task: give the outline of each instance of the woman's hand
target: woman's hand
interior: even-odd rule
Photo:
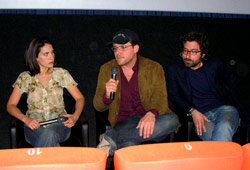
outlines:
[[[34,130],[39,128],[40,127],[40,123],[35,119],[29,118],[30,117],[26,117],[24,118],[24,122],[30,129]]]
[[[62,123],[67,127],[70,128],[74,126],[79,117],[74,114],[64,114],[66,115],[61,115],[68,118],[69,119]]]

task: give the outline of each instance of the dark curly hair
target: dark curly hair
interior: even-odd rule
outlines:
[[[188,41],[195,41],[199,44],[201,52],[201,56],[202,54],[206,54],[207,55],[209,51],[208,48],[209,45],[207,37],[201,32],[190,32],[184,35],[184,36],[180,38],[180,42],[179,47],[180,45],[180,50],[183,51],[184,49],[184,44]]]

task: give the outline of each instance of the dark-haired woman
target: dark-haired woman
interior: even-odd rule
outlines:
[[[44,147],[61,146],[58,144],[70,138],[71,128],[76,122],[82,112],[85,102],[84,97],[77,87],[77,84],[66,69],[54,67],[55,57],[53,45],[49,39],[37,37],[31,41],[25,53],[25,59],[26,71],[21,73],[13,85],[13,91],[7,104],[7,111],[13,116],[24,122],[24,133],[26,141],[35,147]],[[75,112],[72,114],[67,114],[65,109],[63,97],[63,88],[66,88],[75,100],[76,101],[75,108]],[[28,109],[25,115],[16,107],[23,93],[27,93],[27,99]],[[62,116],[69,118],[64,123],[56,123],[45,126],[40,126],[39,122],[56,118]]]

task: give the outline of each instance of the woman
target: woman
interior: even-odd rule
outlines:
[[[13,116],[24,122],[24,133],[26,141],[35,147],[45,147],[60,146],[59,144],[69,138],[71,131],[70,127],[74,126],[79,117],[82,112],[85,102],[85,100],[82,94],[77,87],[77,84],[71,76],[68,71],[62,68],[57,68],[53,67],[55,62],[55,56],[52,42],[49,39],[37,37],[31,41],[25,53],[25,59],[26,71],[21,73],[13,85],[13,91],[7,104],[7,111]],[[63,98],[63,88],[66,88],[75,100],[76,101],[75,108],[75,112],[72,114],[67,114],[65,108]],[[27,99],[28,109],[25,116],[17,107],[17,105],[23,93],[27,93],[28,98]],[[62,123],[55,123],[45,126],[40,126],[39,122],[56,118],[61,116],[66,117],[69,119]]]

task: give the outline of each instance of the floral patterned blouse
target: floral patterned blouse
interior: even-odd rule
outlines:
[[[25,116],[35,119],[39,121],[43,121],[55,118],[66,113],[63,97],[63,89],[72,86],[77,86],[77,84],[72,77],[68,71],[62,68],[53,68],[52,77],[45,88],[35,76],[31,76],[28,71],[22,72],[19,76],[16,81],[13,85],[13,87],[17,86],[21,89],[21,93],[27,93],[27,99],[28,109]]]

